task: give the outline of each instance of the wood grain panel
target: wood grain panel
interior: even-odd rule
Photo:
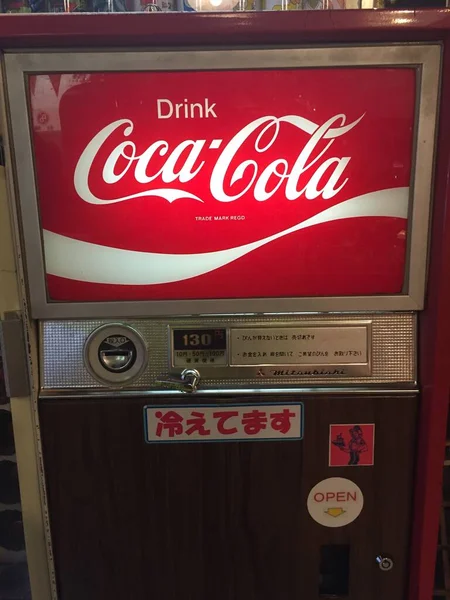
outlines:
[[[415,398],[321,397],[302,398],[305,404],[305,436],[303,441],[208,444],[178,444],[148,445],[144,443],[142,409],[149,399],[97,400],[43,400],[40,411],[54,548],[61,600],[247,600],[313,600],[319,597],[319,553],[321,544],[351,544],[350,600],[404,599],[411,509],[411,489],[414,458],[416,402]],[[305,507],[310,488],[321,480],[333,476],[350,478],[362,488],[366,501],[361,517],[345,528],[328,529],[312,521]],[[328,429],[330,423],[358,423],[376,422],[375,467],[328,467]],[[374,561],[378,552],[387,552],[395,558],[395,570],[382,574]],[[201,401],[207,403],[213,399],[202,397]]]

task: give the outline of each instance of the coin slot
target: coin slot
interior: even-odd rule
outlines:
[[[319,597],[324,598],[338,598],[348,596],[349,592],[350,545],[323,545],[320,549],[319,586]]]
[[[112,372],[120,372],[131,368],[135,354],[132,350],[103,350],[99,352],[100,360],[103,366],[108,370]]]
[[[92,331],[85,344],[84,351],[84,359],[86,367],[90,374],[101,383],[108,385],[121,386],[132,381],[137,380],[147,366],[148,356],[146,345],[139,332],[127,324],[117,323],[110,323],[102,326]]]

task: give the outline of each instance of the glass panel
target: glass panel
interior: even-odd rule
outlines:
[[[415,68],[336,68],[167,72],[97,72],[32,75],[29,79],[33,145],[49,298],[61,302],[227,298],[364,296],[403,293],[416,95]]]

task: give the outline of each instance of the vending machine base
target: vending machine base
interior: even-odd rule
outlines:
[[[378,393],[353,395],[340,392],[335,394],[271,394],[227,395],[177,396],[87,399],[49,398],[40,401],[40,416],[54,552],[60,600],[180,600],[289,600],[345,597],[349,600],[402,600],[406,594],[417,404],[417,396],[411,392],[392,395]],[[244,407],[251,416],[257,408],[267,433],[274,405],[299,406],[304,414],[305,439],[261,439],[238,441],[168,440],[152,443],[146,430],[146,412],[181,414],[186,407],[198,418],[210,407],[219,412]],[[350,452],[349,431],[359,428],[365,439]],[[254,421],[252,430],[255,437],[261,433]]]

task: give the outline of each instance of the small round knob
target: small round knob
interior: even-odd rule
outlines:
[[[385,556],[380,555],[376,557],[376,562],[377,562],[380,569],[380,570],[384,571],[388,571],[392,570],[394,566],[394,562],[392,558]]]

